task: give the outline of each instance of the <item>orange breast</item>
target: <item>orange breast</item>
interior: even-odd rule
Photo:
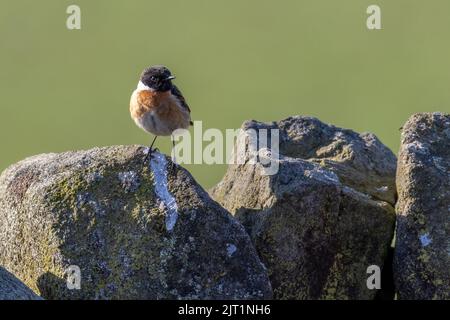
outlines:
[[[155,92],[147,90],[142,90],[133,92],[130,103],[130,111],[133,118],[139,118],[143,116],[147,112],[154,110],[160,106],[161,95],[164,95],[164,93]]]
[[[178,99],[169,92],[171,91],[163,92],[155,92],[147,90],[143,90],[141,91],[135,91],[131,97],[130,108],[131,115],[133,119],[141,119],[147,113],[152,111],[155,115],[154,120],[156,123],[156,127],[164,127],[170,132],[179,128],[189,128],[190,116],[189,111],[179,105]],[[145,128],[151,132],[151,128]]]
[[[189,126],[190,117],[188,112],[183,110],[183,108],[179,106],[179,103],[177,99],[171,95],[164,98],[163,101],[160,101],[162,107],[158,108],[155,110],[160,120],[169,124],[174,130],[178,128],[185,128]]]

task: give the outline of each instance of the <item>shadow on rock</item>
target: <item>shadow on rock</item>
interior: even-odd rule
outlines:
[[[67,284],[65,280],[55,275],[50,272],[46,272],[40,276],[37,280],[37,286],[42,297],[48,300],[55,300],[59,298],[55,294],[55,288],[58,288],[58,291],[68,290],[67,288]]]

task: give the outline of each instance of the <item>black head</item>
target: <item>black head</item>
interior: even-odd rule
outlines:
[[[156,65],[158,66],[153,66],[144,70],[141,76],[140,81],[145,85],[156,91],[167,91],[172,88],[172,84],[171,80],[175,78],[171,73],[169,69],[161,65]]]

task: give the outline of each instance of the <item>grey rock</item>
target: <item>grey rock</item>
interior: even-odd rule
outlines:
[[[0,300],[43,300],[12,274],[2,267],[0,267]]]
[[[224,209],[211,199],[188,172],[159,153],[154,152],[150,165],[142,165],[145,148],[136,146],[117,146],[84,151],[33,156],[10,167],[0,176],[0,263],[20,277],[28,286],[48,299],[260,299],[273,297],[267,274],[243,226]],[[81,289],[77,289],[76,271],[73,266],[80,268]]]
[[[373,133],[358,133],[348,129],[339,128],[332,125],[326,124],[313,117],[295,116],[275,123],[267,124],[254,121],[250,121],[244,124],[242,128],[262,128],[279,129],[280,139],[280,153],[285,156],[302,159],[315,163],[337,175],[341,183],[369,196],[376,200],[382,200],[394,205],[396,201],[395,175],[396,171],[396,158],[389,148],[382,144]]]
[[[441,113],[422,113],[413,115],[403,127],[401,144],[398,162],[397,183],[399,198],[396,208],[397,218],[396,247],[394,258],[394,272],[396,285],[399,299],[450,299],[450,146],[450,115]]]
[[[244,122],[242,130],[279,129],[280,147],[277,174],[266,176],[266,163],[277,158],[277,151],[264,152],[259,148],[259,162],[253,165],[249,160],[252,155],[250,139],[238,138],[246,141],[246,163],[229,165],[227,173],[219,184],[211,190],[212,196],[243,223],[250,235],[263,263],[267,267],[276,299],[373,299],[377,291],[367,289],[366,281],[369,276],[366,272],[370,264],[382,267],[393,236],[395,220],[393,205],[395,198],[395,156],[371,134],[361,134],[327,125],[314,118],[297,116],[269,124],[253,121]],[[273,137],[269,133],[269,147]],[[259,146],[264,145],[258,140]]]

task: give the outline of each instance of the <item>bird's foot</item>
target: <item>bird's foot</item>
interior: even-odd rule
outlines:
[[[159,149],[157,148],[148,148],[148,150],[144,158],[143,165],[145,165],[148,160],[150,160],[154,152],[159,152]]]

